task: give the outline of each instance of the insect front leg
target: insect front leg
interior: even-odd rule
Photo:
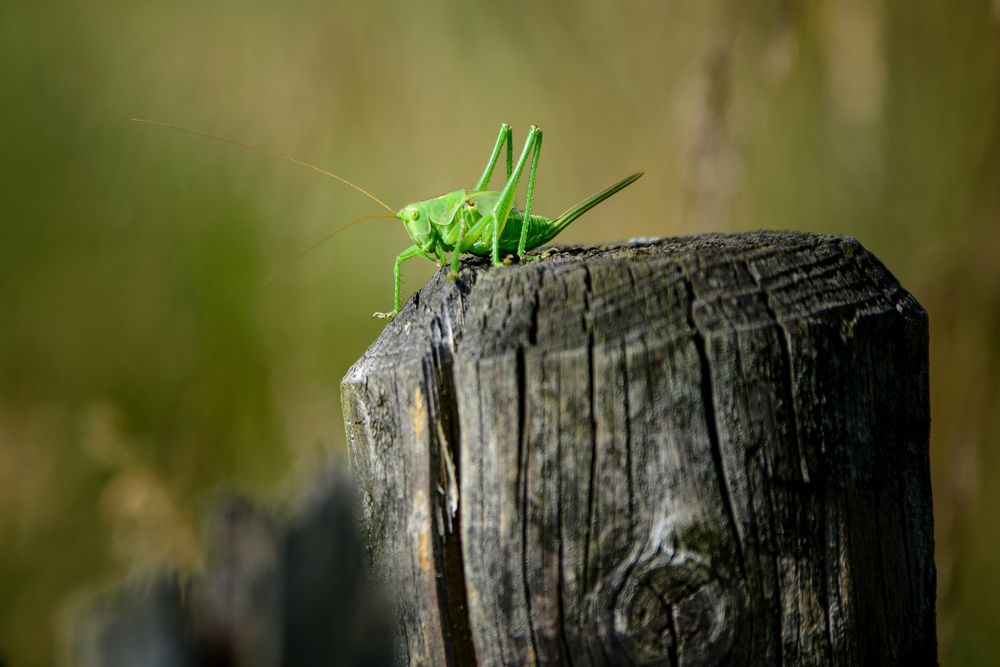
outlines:
[[[387,313],[379,312],[373,313],[374,317],[382,319],[390,319],[396,316],[399,312],[401,308],[401,278],[400,267],[402,262],[415,256],[424,256],[430,258],[419,246],[413,245],[400,253],[395,260],[394,269],[394,307],[392,311]]]
[[[502,122],[499,132],[497,140],[485,169],[479,180],[474,187],[474,191],[481,191],[486,189],[492,176],[497,161],[500,153],[506,143],[506,150],[507,178],[510,178],[512,159],[512,132],[510,126]]]
[[[529,154],[533,154],[529,178],[528,209],[533,198],[534,180],[542,137],[542,131],[535,126],[531,126],[522,152],[495,205],[492,212],[493,219],[491,260],[494,266],[500,265],[499,252],[499,238],[509,217],[517,187]],[[524,223],[521,236],[522,242],[518,248],[522,247],[528,222]]]

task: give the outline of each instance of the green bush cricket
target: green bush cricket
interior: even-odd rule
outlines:
[[[595,206],[623,189],[642,176],[642,172],[635,173],[582,201],[553,219],[531,214],[543,131],[535,126],[530,127],[526,141],[517,162],[513,162],[512,130],[508,124],[501,124],[497,139],[482,175],[471,190],[461,189],[433,198],[408,204],[397,211],[364,189],[337,175],[286,155],[262,150],[250,145],[149,120],[132,119],[137,122],[148,123],[236,145],[292,162],[330,176],[360,192],[387,210],[391,215],[370,215],[348,223],[309,248],[296,260],[348,226],[372,217],[386,217],[400,220],[414,243],[397,255],[394,266],[394,303],[391,312],[375,312],[374,317],[391,318],[398,314],[402,306],[400,266],[404,261],[417,256],[448,266],[447,252],[451,252],[449,277],[457,277],[460,255],[466,253],[490,258],[494,266],[502,265],[500,253],[515,253],[520,261],[532,261],[542,258],[527,252],[552,240],[571,223]],[[500,155],[506,147],[506,180],[501,191],[486,191]],[[530,162],[524,210],[515,208],[514,196],[529,158]]]

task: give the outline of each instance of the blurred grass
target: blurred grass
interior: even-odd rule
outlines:
[[[0,654],[18,666],[49,663],[59,616],[71,591],[134,569],[197,562],[196,516],[220,484],[277,498],[320,460],[343,450],[338,380],[382,327],[368,315],[391,304],[391,258],[409,243],[401,229],[384,220],[353,228],[263,290],[264,276],[339,223],[372,211],[370,202],[330,180],[241,150],[128,123],[131,116],[151,117],[290,153],[352,178],[395,206],[470,183],[478,174],[501,120],[522,133],[531,122],[547,130],[536,208],[553,213],[633,169],[647,169],[647,178],[572,227],[561,240],[588,244],[629,237],[765,227],[853,234],[880,256],[931,313],[933,457],[942,663],[986,665],[1000,652],[999,486],[989,482],[1000,470],[1000,28],[998,8],[984,1],[917,2],[581,2],[476,4],[445,0],[417,4],[376,0],[355,6],[318,2],[125,3],[119,0],[11,1],[0,8],[0,197],[3,227],[0,259]],[[404,268],[408,291],[420,285],[433,267],[411,263]]]

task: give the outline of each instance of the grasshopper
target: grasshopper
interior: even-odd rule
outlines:
[[[531,215],[539,157],[542,143],[542,130],[532,125],[517,163],[513,166],[512,133],[509,125],[501,124],[498,137],[484,171],[472,190],[457,190],[432,199],[409,204],[394,214],[402,221],[414,244],[397,255],[394,267],[395,292],[393,310],[387,313],[375,313],[376,317],[390,318],[398,314],[401,304],[400,264],[417,255],[444,265],[447,251],[451,251],[450,276],[457,277],[459,256],[464,253],[490,257],[494,267],[501,264],[500,253],[515,253],[521,262],[539,258],[526,252],[549,242],[571,223],[595,206],[637,180],[643,173],[633,174],[581,202],[554,219]],[[504,145],[506,147],[507,179],[501,192],[486,190]],[[524,211],[514,208],[514,196],[529,156],[531,163],[528,176]]]
[[[466,253],[490,258],[494,267],[502,264],[500,253],[515,253],[519,261],[534,261],[542,258],[527,252],[552,240],[570,224],[592,208],[637,180],[643,173],[635,173],[582,201],[553,219],[531,214],[543,131],[532,125],[518,160],[514,164],[512,131],[508,123],[501,124],[498,136],[483,173],[471,190],[461,189],[433,198],[408,204],[397,211],[364,189],[337,175],[291,157],[238,142],[153,121],[132,119],[137,122],[149,123],[236,145],[292,162],[330,176],[360,192],[387,210],[391,215],[370,215],[348,223],[307,249],[299,258],[335,234],[353,224],[372,217],[389,217],[400,220],[414,243],[396,256],[394,267],[394,301],[392,311],[373,313],[374,318],[393,318],[401,310],[401,263],[418,255],[442,266],[450,264],[446,253],[451,252],[449,278],[457,278],[460,255]],[[501,191],[486,191],[500,155],[506,147],[506,180]],[[524,210],[516,209],[514,196],[530,157]]]

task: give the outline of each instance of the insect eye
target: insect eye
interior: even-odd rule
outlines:
[[[410,209],[409,214],[410,214],[410,218],[415,221],[420,219],[420,213],[419,209]]]

